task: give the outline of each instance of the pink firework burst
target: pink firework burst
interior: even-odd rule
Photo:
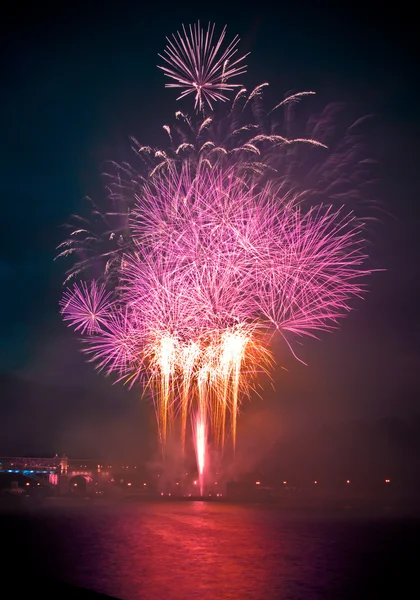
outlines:
[[[223,93],[240,86],[240,84],[227,83],[230,79],[246,72],[246,66],[241,63],[247,55],[235,58],[240,37],[236,36],[226,48],[222,48],[226,32],[225,25],[217,42],[213,43],[215,25],[209,23],[206,33],[198,22],[187,29],[182,25],[182,33],[173,34],[172,39],[167,38],[167,45],[164,51],[164,55],[159,55],[165,62],[166,66],[158,66],[164,71],[165,75],[176,82],[166,84],[166,88],[179,88],[184,89],[178,99],[195,93],[195,108],[203,111],[205,101],[211,109],[214,101],[224,101],[228,99]]]
[[[98,332],[107,321],[111,307],[113,303],[112,294],[106,291],[105,286],[93,280],[89,284],[83,281],[74,284],[72,289],[66,290],[60,302],[61,311],[64,320],[69,322],[72,327],[83,334],[91,335]]]
[[[171,37],[162,57],[166,64],[160,67],[173,82],[166,85],[183,89],[180,98],[193,94],[199,114],[192,118],[177,112],[174,127],[165,126],[171,146],[164,150],[134,143],[134,150],[148,167],[146,175],[125,163],[118,166],[109,186],[111,206],[105,211],[94,210],[93,224],[83,219],[59,248],[61,256],[75,255],[79,261],[68,271],[68,279],[86,273],[93,260],[112,295],[98,282],[76,284],[65,292],[60,307],[65,320],[84,336],[86,354],[98,369],[130,384],[138,380],[152,392],[162,443],[178,418],[183,448],[190,418],[202,488],[208,442],[223,445],[229,428],[235,444],[237,417],[242,397],[250,394],[256,374],[270,371],[273,361],[271,342],[273,335],[281,335],[293,354],[296,336],[313,336],[335,328],[352,307],[352,300],[364,294],[364,279],[368,274],[363,233],[365,224],[343,205],[349,199],[356,211],[367,162],[359,159],[361,152],[357,121],[350,126],[343,144],[337,143],[330,126],[337,109],[323,113],[302,130],[295,129],[289,115],[300,100],[314,93],[307,91],[290,95],[267,112],[262,105],[262,92],[268,84],[260,84],[249,94],[241,87],[222,117],[203,115],[205,106],[228,98],[223,93],[240,86],[229,80],[245,72],[244,57],[236,58],[238,36],[223,49],[226,27],[214,43],[214,24],[205,30],[197,23]]]
[[[136,320],[127,307],[115,307],[110,311],[105,325],[92,336],[84,339],[87,343],[84,351],[97,366],[98,370],[103,371],[107,374],[114,373],[121,379],[135,381],[142,373],[141,355],[138,351],[140,345],[141,331]]]
[[[298,194],[284,194],[281,185],[271,182],[262,185],[248,177],[235,175],[235,170],[216,167],[191,171],[187,163],[180,170],[173,168],[144,183],[142,193],[138,195],[130,223],[134,248],[125,257],[113,308],[101,317],[101,329],[84,327],[87,346],[85,350],[99,369],[131,383],[139,378],[153,390],[162,442],[175,415],[181,414],[185,434],[187,415],[199,410],[202,422],[212,423],[214,439],[223,443],[229,414],[233,441],[236,435],[236,420],[241,396],[248,393],[253,377],[271,364],[270,337],[278,331],[293,352],[293,335],[314,336],[319,330],[330,330],[350,310],[352,298],[363,295],[361,278],[370,272],[362,267],[365,259],[361,226],[352,214],[340,209],[321,206],[305,209]],[[92,294],[85,284],[76,296],[85,302]],[[75,320],[73,308],[71,324],[80,328],[79,315]]]
[[[155,319],[160,309],[159,324],[170,323],[180,332],[188,321],[188,328],[229,326],[238,322],[257,322],[266,329],[309,335],[312,331],[333,328],[337,320],[348,312],[350,299],[363,293],[359,278],[369,272],[361,268],[366,258],[363,249],[362,224],[348,211],[321,206],[304,209],[298,195],[284,194],[282,187],[269,182],[262,187],[248,178],[236,176],[233,169],[203,169],[193,177],[187,164],[179,171],[173,169],[145,186],[143,195],[138,197],[131,224],[133,236],[139,250],[130,260],[125,276],[124,292],[133,304],[140,303],[144,314]],[[138,257],[147,247],[147,260]],[[175,312],[182,316],[181,321],[174,320]],[[145,280],[150,289],[144,297]]]

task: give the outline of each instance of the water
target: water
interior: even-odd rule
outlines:
[[[343,511],[334,515],[306,514],[266,507],[195,502],[126,504],[107,506],[87,503],[79,506],[56,506],[34,510],[13,516],[0,515],[3,551],[7,548],[8,561],[19,563],[20,572],[47,575],[125,600],[177,600],[194,599],[259,600],[367,598],[402,597],[406,586],[413,584],[412,597],[419,597],[418,585],[412,565],[419,549],[420,520],[382,515],[366,517]],[[3,574],[9,571],[3,560]]]

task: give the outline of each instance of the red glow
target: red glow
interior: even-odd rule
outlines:
[[[255,485],[260,485],[261,482],[259,481],[254,482],[257,484]]]

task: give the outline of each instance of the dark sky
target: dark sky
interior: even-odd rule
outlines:
[[[135,434],[142,438],[150,429],[149,408],[138,408],[138,393],[129,393],[98,376],[82,359],[72,332],[62,324],[57,309],[66,264],[53,261],[68,216],[85,208],[83,196],[102,197],[100,174],[107,159],[129,159],[128,135],[152,145],[177,108],[190,109],[190,104],[176,105],[174,91],[164,89],[164,77],[156,67],[157,53],[163,50],[166,37],[184,23],[214,21],[220,26],[228,24],[228,35],[240,34],[242,51],[251,51],[245,83],[251,86],[268,80],[280,100],[287,90],[315,89],[320,102],[345,102],[361,115],[374,113],[376,121],[369,140],[380,165],[377,198],[384,210],[383,224],[377,231],[373,265],[387,270],[370,278],[370,293],[343,324],[339,332],[323,336],[321,342],[306,342],[300,353],[308,364],[307,368],[282,355],[278,361],[290,370],[275,373],[276,394],[266,394],[280,424],[322,423],[329,420],[409,416],[418,412],[420,359],[419,347],[420,267],[419,237],[420,193],[417,30],[414,14],[394,6],[347,3],[329,10],[318,3],[276,3],[276,8],[255,1],[238,9],[212,3],[147,3],[130,4],[123,1],[79,8],[73,3],[45,10],[38,5],[32,14],[19,9],[1,20],[1,199],[2,203],[0,273],[1,288],[0,417],[2,428],[0,453],[22,449],[62,450],[66,443],[93,452],[86,440],[112,436],[111,447],[118,446],[124,424],[140,411]],[[30,426],[35,418],[39,424],[38,433]],[[56,433],[48,438],[46,423]],[[81,393],[59,392],[77,387]],[[25,441],[16,445],[16,435]]]

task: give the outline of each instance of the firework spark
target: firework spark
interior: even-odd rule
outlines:
[[[167,45],[163,54],[158,56],[164,60],[167,65],[157,67],[164,71],[165,75],[176,82],[166,84],[166,88],[180,88],[184,90],[177,99],[181,99],[191,94],[195,94],[195,108],[203,111],[205,101],[211,109],[213,101],[224,101],[228,99],[224,93],[240,86],[240,84],[227,83],[229,79],[246,73],[246,66],[241,63],[247,55],[235,59],[240,38],[236,35],[226,48],[222,49],[223,44],[226,33],[226,26],[224,27],[218,40],[213,45],[213,40],[215,25],[209,23],[205,33],[199,22],[187,29],[182,25],[182,33],[173,34],[172,39],[167,38]]]

